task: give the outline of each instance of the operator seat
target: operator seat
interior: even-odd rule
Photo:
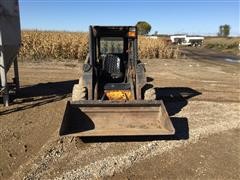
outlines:
[[[108,79],[116,80],[120,81],[119,80],[123,79],[124,75],[123,64],[122,60],[116,55],[111,54],[107,54],[103,60],[103,70],[105,75],[106,75]]]

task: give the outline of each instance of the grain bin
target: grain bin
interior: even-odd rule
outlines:
[[[14,84],[17,90],[19,87],[19,79],[18,72],[17,55],[19,50],[21,39],[20,21],[19,14],[19,7],[18,0],[0,0],[0,72],[1,80],[0,78],[1,86],[1,93],[3,97],[3,101],[4,105],[8,106],[9,100],[9,91],[7,79],[7,75],[10,68],[13,63],[14,65]]]

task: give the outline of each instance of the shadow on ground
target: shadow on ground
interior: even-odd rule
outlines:
[[[42,83],[35,85],[22,87],[19,92],[15,95],[11,95],[11,101],[12,101],[11,105],[20,105],[17,107],[11,108],[11,106],[8,108],[3,108],[7,110],[0,111],[0,115],[10,114],[8,113],[10,113],[19,111],[24,110],[38,106],[39,106],[54,102],[59,101],[70,96],[72,92],[72,86],[78,82],[77,80],[72,80],[70,81],[52,82],[46,83]]]
[[[172,116],[179,112],[182,108],[188,104],[188,100],[193,97],[200,95],[201,93],[191,88],[185,87],[167,87],[161,88],[157,87],[156,89],[155,87],[156,93],[156,98],[159,100],[163,100],[164,103],[168,112],[169,116]]]

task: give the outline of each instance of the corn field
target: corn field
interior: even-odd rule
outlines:
[[[21,59],[39,60],[62,59],[70,59],[83,60],[86,58],[88,51],[88,37],[87,33],[75,32],[64,32],[42,31],[22,31],[22,46],[19,53]],[[146,58],[150,59],[155,58],[165,58],[163,59],[172,58],[177,58],[179,53],[178,49],[173,49],[167,42],[160,38],[156,39],[152,39],[144,37],[139,37],[139,58],[142,59]]]
[[[154,39],[143,37],[140,36],[138,45],[139,55],[140,59],[152,59],[157,58],[161,59],[178,58],[180,52],[179,51],[179,50],[170,46],[166,40],[160,38],[156,39]]]

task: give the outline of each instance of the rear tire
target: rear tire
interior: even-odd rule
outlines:
[[[146,90],[144,94],[144,100],[156,100],[156,92],[154,88],[149,88],[151,89]]]
[[[72,101],[76,101],[85,100],[87,99],[87,89],[83,84],[82,78],[79,79],[79,84],[75,84],[73,87],[72,96]]]

